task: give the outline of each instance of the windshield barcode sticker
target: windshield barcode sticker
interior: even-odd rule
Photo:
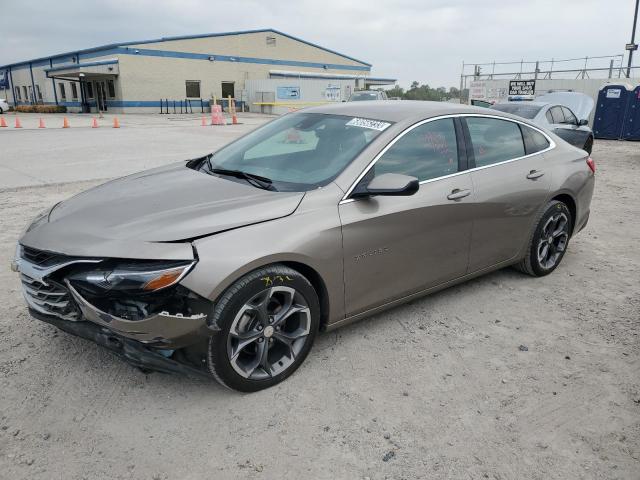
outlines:
[[[372,120],[363,118],[359,118],[355,117],[346,124],[348,126],[354,126],[362,128],[366,128],[375,130],[382,131],[389,127],[391,124],[387,122]]]

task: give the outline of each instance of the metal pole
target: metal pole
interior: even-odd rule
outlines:
[[[463,93],[462,95],[463,87],[463,81],[464,75],[465,63],[463,60],[462,65],[462,66],[460,78],[460,103],[463,103]]]
[[[632,29],[631,44],[635,44],[635,36],[638,12],[640,0],[636,0],[635,10],[633,24]],[[633,54],[633,50],[629,50],[628,60],[627,73],[625,77],[630,78]]]
[[[608,79],[611,79],[613,75],[614,59],[611,59],[610,62],[608,77]]]

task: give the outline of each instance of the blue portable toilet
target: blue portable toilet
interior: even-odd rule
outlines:
[[[618,139],[622,138],[623,132],[624,119],[627,107],[630,92],[626,85],[620,84],[618,85],[606,85],[599,91],[593,127],[594,137],[602,139]]]
[[[628,97],[628,102],[624,119],[623,134],[622,138],[626,140],[640,140],[640,84],[634,90],[629,93]]]

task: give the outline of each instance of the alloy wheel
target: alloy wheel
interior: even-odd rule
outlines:
[[[549,218],[542,228],[537,250],[537,258],[541,268],[550,269],[554,267],[565,250],[568,242],[569,234],[569,222],[567,216],[562,212],[553,215]]]
[[[307,301],[295,288],[281,286],[273,286],[255,295],[240,308],[232,322],[227,340],[227,353],[232,367],[239,375],[252,380],[261,380],[273,377],[281,373],[294,363],[297,355],[302,351],[311,328],[311,313]]]

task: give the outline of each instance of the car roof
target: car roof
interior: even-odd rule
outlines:
[[[500,102],[493,105],[491,106],[508,105],[521,105],[537,107],[541,108],[545,106],[550,104],[550,102],[525,101],[508,101],[504,102]]]
[[[393,102],[381,100],[374,100],[365,102],[354,102],[334,103],[302,109],[301,112],[308,113],[317,113],[341,115],[368,118],[393,122],[397,122],[409,119],[427,118],[444,115],[457,114],[495,114],[486,108],[441,102],[404,100],[397,102]],[[495,111],[497,115],[508,118],[522,120],[517,117]]]

